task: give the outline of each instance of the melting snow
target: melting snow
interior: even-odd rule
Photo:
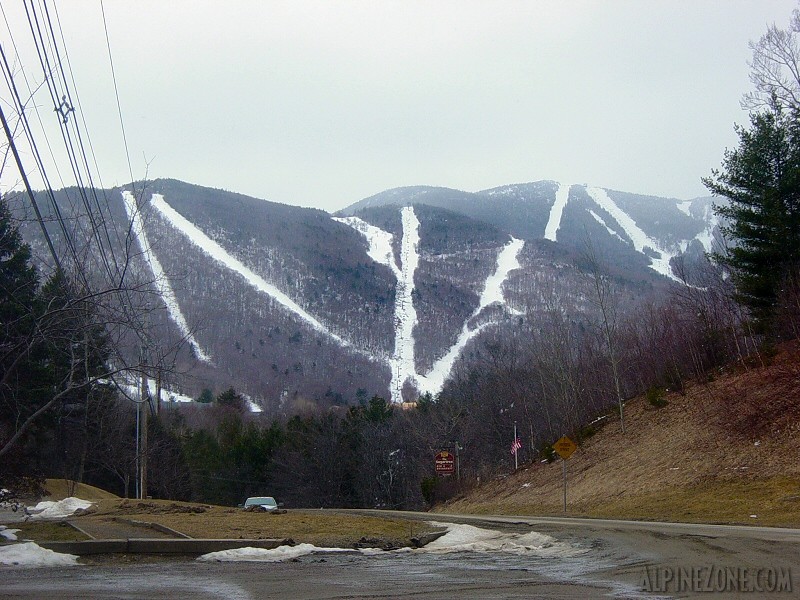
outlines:
[[[548,558],[564,558],[580,556],[586,553],[588,549],[557,540],[551,536],[533,531],[525,533],[511,533],[479,528],[470,525],[430,522],[431,525],[443,527],[448,530],[446,534],[423,547],[418,549],[404,548],[392,551],[385,551],[374,548],[365,548],[356,550],[343,548],[318,547],[311,544],[303,543],[293,546],[280,546],[274,549],[246,547],[210,553],[198,557],[197,561],[210,562],[240,561],[245,562],[279,562],[319,553],[359,553],[369,556],[376,556],[400,553],[419,553],[442,554],[462,552],[494,552]]]
[[[645,248],[649,248],[659,255],[658,259],[650,257],[650,267],[657,272],[676,281],[681,281],[673,275],[670,263],[672,254],[660,248],[659,243],[647,235],[630,216],[617,206],[604,189],[586,186],[586,190],[588,194],[596,203],[613,217],[631,240],[635,249],[639,252],[644,253]]]
[[[151,202],[154,207],[195,245],[210,257],[224,266],[238,273],[252,286],[259,291],[270,296],[285,308],[299,317],[316,330],[330,337],[343,346],[350,347],[349,343],[334,333],[274,285],[266,281],[229,253],[169,205],[160,194],[153,194]]]
[[[417,380],[423,390],[435,394],[441,390],[446,379],[449,375],[456,360],[467,343],[491,323],[487,321],[470,330],[469,322],[485,308],[494,303],[506,304],[503,292],[503,286],[510,271],[520,268],[518,256],[524,245],[524,241],[513,238],[498,254],[496,271],[486,280],[480,299],[479,305],[470,317],[464,324],[460,335],[456,342],[443,357],[436,361],[429,373],[424,376],[417,376]]]
[[[448,532],[443,536],[421,548],[416,552],[443,553],[466,552],[496,552],[552,558],[560,558],[573,557],[585,554],[588,550],[556,539],[545,534],[533,531],[526,533],[509,533],[475,527],[471,525],[439,523],[432,523],[434,525],[448,527]]]
[[[51,550],[43,548],[33,542],[24,542],[26,543],[11,544],[0,547],[0,565],[27,567],[70,566],[78,565],[76,555],[57,553]]]
[[[27,509],[31,515],[27,520],[61,519],[72,515],[79,510],[89,508],[94,503],[75,497],[69,497],[59,501],[41,501],[35,506]]]
[[[186,338],[200,360],[210,363],[210,357],[199,345],[191,331],[181,310],[173,290],[160,263],[149,245],[142,221],[140,212],[136,205],[136,199],[130,191],[123,191],[122,196],[128,217],[132,224],[132,230],[143,255],[151,270],[155,279],[155,285],[167,308],[169,315]]]
[[[5,540],[10,541],[17,541],[16,533],[22,530],[19,529],[10,529],[3,525],[0,525],[0,536],[4,538]]]
[[[555,194],[555,200],[550,212],[549,218],[546,226],[544,238],[554,242],[557,241],[557,232],[560,227],[563,211],[568,201],[569,193],[571,186],[565,184],[559,183],[558,188]]]
[[[246,547],[214,552],[200,556],[196,560],[204,562],[279,562],[317,553],[350,552],[355,551],[342,548],[331,548],[319,547],[306,543],[302,543],[295,546],[284,545],[273,549]]]

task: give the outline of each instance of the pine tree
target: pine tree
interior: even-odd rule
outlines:
[[[730,269],[739,301],[750,309],[756,323],[766,331],[772,326],[784,282],[796,276],[800,259],[800,126],[797,115],[787,115],[777,102],[768,110],[752,114],[749,128],[736,126],[740,146],[726,152],[721,171],[714,170],[711,177],[703,180],[710,192],[728,199],[729,204],[715,206],[716,213],[727,220],[721,231],[734,244],[724,253],[715,253],[715,259]]]

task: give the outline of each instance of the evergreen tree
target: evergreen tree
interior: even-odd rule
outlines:
[[[777,102],[768,110],[752,114],[750,128],[736,126],[740,146],[726,152],[721,171],[714,170],[711,177],[703,180],[710,192],[728,199],[730,204],[715,206],[716,213],[727,220],[721,231],[734,243],[725,253],[716,253],[714,258],[730,269],[736,288],[738,300],[749,308],[757,323],[766,329],[772,324],[784,282],[796,277],[800,258],[800,126],[796,115],[787,115]]]

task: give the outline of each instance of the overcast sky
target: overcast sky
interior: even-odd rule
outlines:
[[[725,148],[736,146],[733,123],[748,123],[738,101],[749,88],[749,41],[758,39],[771,22],[785,27],[797,2],[785,0],[434,1],[266,1],[105,0],[105,12],[135,179],[170,177],[280,202],[334,210],[391,187],[425,184],[475,191],[504,184],[551,179],[648,194],[689,198],[707,194],[699,179],[720,165]],[[47,1],[52,13],[58,10],[77,90],[105,187],[130,181],[121,135],[99,0]],[[4,13],[29,81],[42,81],[22,3],[3,2]],[[53,121],[52,103],[42,89],[36,97],[43,120]],[[15,55],[6,23],[1,22],[0,39],[10,60]],[[9,92],[0,84],[4,111]],[[65,183],[71,185],[65,164],[60,169]],[[49,129],[48,138],[58,143],[57,130]]]

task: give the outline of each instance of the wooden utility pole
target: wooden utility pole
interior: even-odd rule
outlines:
[[[141,393],[139,407],[141,412],[140,427],[140,433],[141,437],[140,450],[140,499],[145,499],[147,496],[147,469],[148,435],[149,399],[148,381],[146,373],[143,368],[141,378]]]

